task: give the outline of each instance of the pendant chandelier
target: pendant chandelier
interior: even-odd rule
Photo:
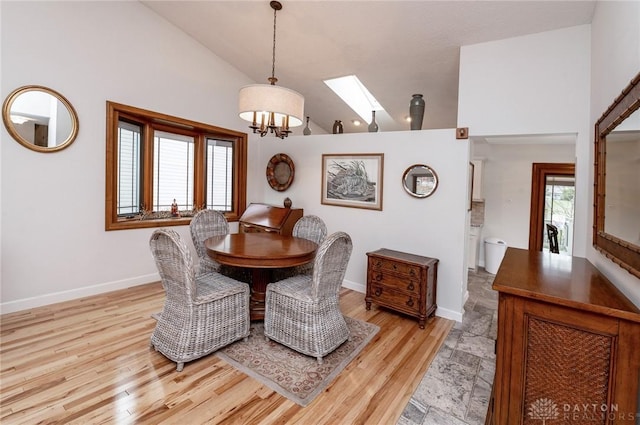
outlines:
[[[263,137],[270,132],[282,139],[288,136],[290,127],[301,126],[304,113],[304,97],[300,94],[293,90],[275,85],[278,80],[275,76],[276,23],[276,12],[282,9],[281,2],[271,0],[270,5],[274,12],[272,63],[272,73],[268,80],[271,84],[256,84],[243,87],[239,93],[239,117],[252,123],[249,128],[253,129],[253,133],[258,133]]]

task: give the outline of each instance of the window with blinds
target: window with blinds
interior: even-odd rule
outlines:
[[[207,138],[206,173],[206,208],[229,212],[232,208],[233,178],[233,142]]]
[[[203,208],[223,211],[230,221],[236,221],[244,210],[246,203],[247,134],[238,132],[114,103],[107,101],[107,169],[106,230],[188,224],[194,213]],[[178,205],[178,214],[171,210],[174,203]]]
[[[121,121],[118,126],[118,145],[117,174],[118,178],[117,189],[117,215],[128,215],[137,214],[140,210],[140,182],[141,160],[140,149],[141,151],[141,127],[137,125]]]
[[[194,206],[194,157],[195,141],[193,137],[186,136],[160,131],[154,131],[154,140],[153,181],[153,211],[169,211],[173,202],[177,203],[179,210],[192,210]]]

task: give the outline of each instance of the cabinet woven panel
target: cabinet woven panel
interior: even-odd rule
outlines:
[[[523,411],[523,424],[540,425],[542,419],[549,420],[549,424],[561,424],[574,425],[587,418],[581,416],[587,412],[580,411],[580,419],[573,415],[575,406],[599,406],[608,405],[607,397],[609,384],[613,337],[597,334],[528,316],[526,343],[525,386],[525,393]],[[605,424],[606,420],[599,412],[588,412],[588,425]]]

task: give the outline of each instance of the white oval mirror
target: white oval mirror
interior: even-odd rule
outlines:
[[[426,198],[434,193],[438,184],[438,177],[434,170],[429,166],[421,164],[415,164],[406,169],[402,179],[404,189],[412,196],[419,198]]]
[[[68,146],[75,140],[78,130],[78,118],[75,110],[65,97],[51,89],[41,86],[30,85],[18,88],[8,95],[3,105],[3,120],[6,128],[13,138],[27,148],[41,152],[50,152],[62,150]]]

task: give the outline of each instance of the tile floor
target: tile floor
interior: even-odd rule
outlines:
[[[489,399],[495,371],[495,343],[497,327],[497,293],[491,289],[494,276],[479,268],[477,272],[470,272],[468,278],[469,297],[465,307],[463,322],[455,324],[400,417],[396,425],[480,425],[484,424]]]

